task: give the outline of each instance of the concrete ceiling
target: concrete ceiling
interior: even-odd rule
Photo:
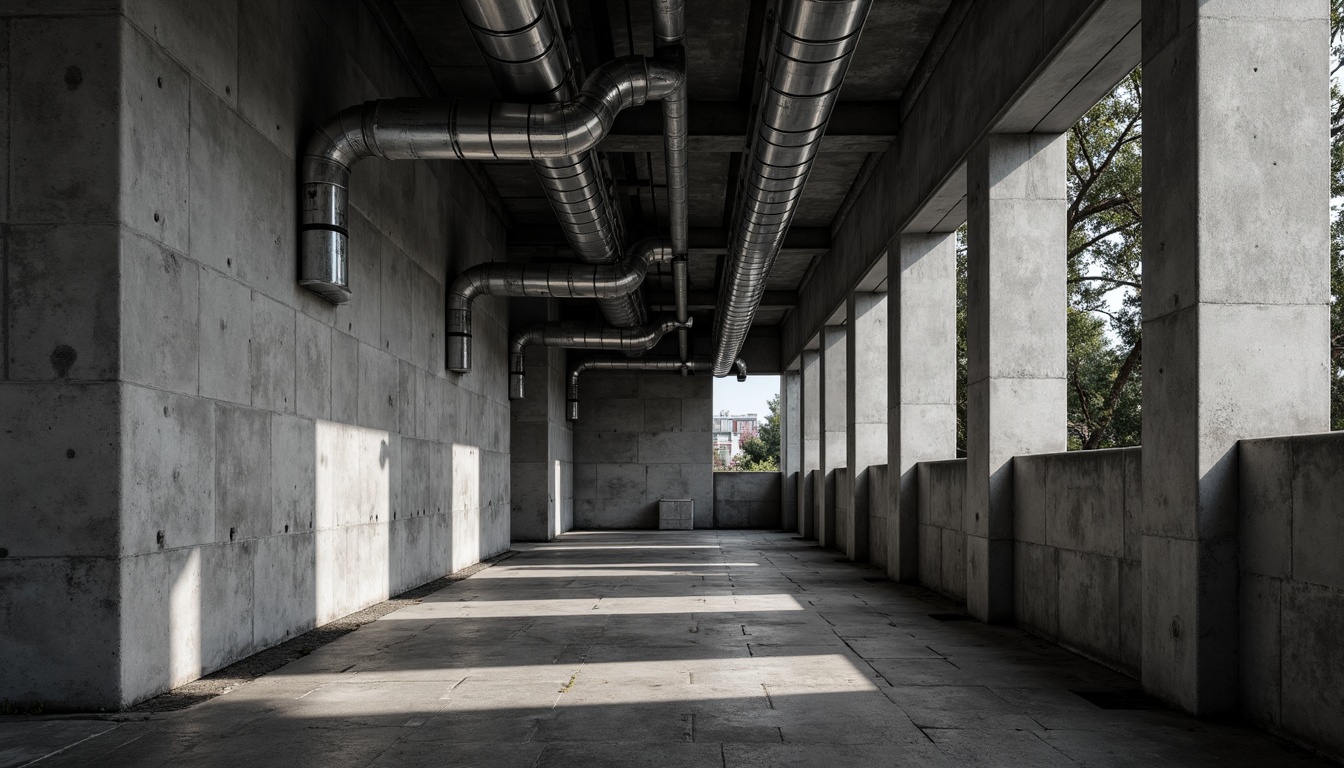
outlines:
[[[756,316],[756,325],[778,325],[792,307],[786,296],[796,294],[813,263],[827,253],[830,228],[870,156],[884,151],[898,122],[897,103],[952,0],[879,0],[875,1],[822,147],[803,195],[790,235],[766,285],[771,294]],[[748,122],[764,20],[774,4],[771,0],[686,0],[691,165],[690,221],[692,228],[691,289],[709,294],[720,280],[729,214]],[[623,200],[627,231],[634,238],[667,232],[667,209],[658,104],[625,112],[601,149]],[[499,97],[456,2],[445,0],[391,0],[445,95]],[[516,258],[568,258],[567,247],[530,165],[523,163],[493,163],[483,165],[514,221],[510,247]],[[583,60],[588,71],[618,55],[653,53],[648,0],[568,0]],[[654,293],[672,287],[669,276],[651,275],[648,290]]]

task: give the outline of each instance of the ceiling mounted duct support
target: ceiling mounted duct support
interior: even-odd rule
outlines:
[[[572,30],[567,29],[567,2],[552,4],[551,0],[458,0],[495,83],[505,98],[536,103],[554,103],[572,99],[578,89],[578,61],[573,55]],[[609,177],[595,153],[588,151],[565,157],[535,158],[532,164],[558,222],[576,256],[585,263],[608,264],[617,261],[623,251],[624,229],[621,210],[612,191]],[[644,323],[643,302],[637,294],[597,299],[607,323],[620,327],[631,327]]]
[[[676,320],[670,317],[641,328],[613,328],[589,323],[555,322],[534,325],[514,334],[510,341],[509,399],[522,399],[524,395],[525,367],[525,352],[528,345],[615,351],[634,353],[644,352],[655,347],[665,334],[684,326]]]
[[[579,387],[579,378],[585,371],[594,370],[649,371],[680,372],[684,375],[695,372],[712,370],[712,364],[709,358],[701,358],[684,361],[669,359],[590,358],[574,365],[569,371],[566,406],[567,418],[572,421],[578,419]],[[737,370],[737,380],[743,383],[747,377],[747,369],[745,361],[739,358],[734,360],[733,365]]]
[[[644,281],[650,264],[666,261],[671,258],[671,249],[665,240],[647,239],[640,242],[621,263],[610,265],[576,264],[487,263],[474,266],[460,273],[448,288],[447,327],[447,369],[460,373],[470,372],[472,366],[472,303],[478,295],[547,298],[611,298],[633,294]]]
[[[576,98],[565,103],[538,105],[455,99],[396,99],[370,102],[344,110],[323,124],[307,146],[301,167],[301,285],[338,304],[348,300],[348,190],[351,167],[368,156],[412,160],[524,160],[536,158],[564,158],[588,152],[609,132],[619,111],[661,98],[676,88],[684,75],[675,64],[633,55],[615,60],[595,71]]]
[[[746,338],[763,295],[768,276],[790,224],[873,0],[781,0],[770,39],[760,97],[749,139],[733,209],[727,271],[719,293],[713,336],[713,374],[722,377],[730,372]]]

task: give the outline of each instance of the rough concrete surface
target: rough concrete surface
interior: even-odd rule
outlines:
[[[569,533],[548,544],[524,545],[517,556],[376,620],[242,687],[182,711],[92,721],[8,718],[0,724],[0,755],[50,755],[43,766],[217,765],[222,755],[234,765],[415,766],[707,766],[824,765],[862,766],[1065,765],[1303,766],[1323,764],[1252,729],[1204,722],[1166,709],[1102,709],[1073,692],[1129,692],[1136,682],[1014,628],[938,620],[930,615],[957,611],[955,605],[928,590],[871,579],[876,570],[835,561],[834,555],[780,533],[698,532]]]

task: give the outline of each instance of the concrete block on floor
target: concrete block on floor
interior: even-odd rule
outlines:
[[[659,516],[659,530],[691,530],[694,526],[694,502],[688,499],[684,500],[661,499],[658,504]]]

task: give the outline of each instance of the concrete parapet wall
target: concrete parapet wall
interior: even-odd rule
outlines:
[[[868,472],[869,492],[868,498],[869,534],[868,562],[885,569],[889,562],[890,543],[887,537],[891,535],[889,526],[895,526],[889,520],[891,505],[888,464],[869,466]]]
[[[945,594],[960,599],[966,599],[966,574],[965,533],[962,525],[966,484],[966,458],[922,463],[917,464],[917,476],[919,507],[919,578],[922,583]]]
[[[1241,711],[1246,718],[1322,750],[1338,759],[1344,759],[1344,464],[1344,433],[1336,433],[1242,441],[1239,446],[1240,492],[1240,675]]]
[[[781,527],[782,481],[780,472],[715,472],[713,476],[714,494],[714,527],[724,529],[761,528],[774,530]]]
[[[833,509],[832,522],[835,536],[832,541],[836,548],[843,550],[843,542],[847,541],[853,524],[851,509],[853,501],[853,477],[848,467],[839,467],[832,471],[830,479],[831,489],[828,493],[832,496]]]
[[[1014,562],[1015,612],[1017,625],[1127,673],[1137,675],[1141,661],[1139,625],[1142,605],[1139,533],[1141,448],[1118,449],[1020,456],[1013,458],[1015,543]]]
[[[582,374],[580,417],[574,424],[574,527],[581,529],[656,529],[658,524],[657,504],[660,499],[692,499],[695,503],[695,528],[713,528],[714,492],[712,465],[712,376],[684,377],[664,372],[618,373],[598,371]]]

